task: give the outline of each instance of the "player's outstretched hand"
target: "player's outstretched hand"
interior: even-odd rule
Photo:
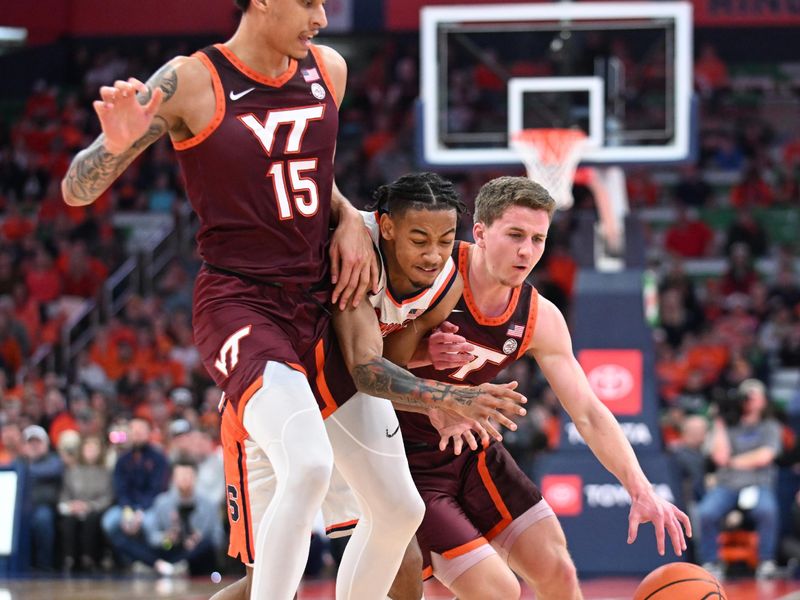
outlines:
[[[495,384],[485,383],[475,387],[465,387],[459,388],[445,408],[464,417],[477,421],[483,428],[490,430],[493,426],[490,419],[511,430],[516,430],[517,426],[508,416],[526,415],[526,410],[520,406],[527,402],[526,398],[514,390],[517,386],[517,381],[503,384]]]
[[[661,556],[665,555],[666,538],[665,531],[669,536],[674,551],[677,556],[681,556],[687,548],[684,529],[688,538],[692,536],[691,523],[688,516],[674,505],[657,495],[653,489],[649,488],[632,500],[629,516],[629,527],[627,543],[631,544],[636,540],[640,524],[652,522],[655,530],[658,551]]]
[[[463,336],[457,335],[459,327],[445,320],[431,334],[428,341],[428,353],[433,367],[438,370],[457,368],[467,364],[475,358],[471,353],[475,348]]]
[[[103,86],[100,90],[101,100],[94,101],[93,106],[99,118],[104,137],[103,143],[107,151],[113,154],[119,154],[127,150],[147,132],[163,100],[163,92],[159,86],[153,91],[140,81],[130,77],[127,81],[117,80],[113,86]]]
[[[359,214],[355,211],[353,216],[343,216],[332,235],[329,253],[331,261],[331,281],[335,285],[330,301],[344,311],[350,301],[354,308],[360,303],[368,289],[376,292],[379,279],[378,267],[372,240]]]
[[[481,444],[485,447],[490,443],[492,437],[500,441],[502,437],[493,426],[489,432],[477,421],[454,414],[442,409],[430,409],[428,415],[432,425],[436,428],[440,436],[439,450],[444,451],[452,442],[455,455],[460,455],[465,443],[471,450],[477,450],[479,445],[475,435],[480,439]]]

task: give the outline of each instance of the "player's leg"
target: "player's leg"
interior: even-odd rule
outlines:
[[[461,475],[474,461],[470,454],[463,454],[443,463],[437,449],[435,454],[424,452],[409,455],[417,485],[426,505],[426,513],[416,536],[419,543],[425,566],[425,576],[432,574],[461,600],[510,599],[519,599],[520,587],[515,576],[464,511],[462,492],[470,493],[462,487],[463,481]]]
[[[251,596],[250,591],[252,580],[252,567],[247,566],[247,575],[222,589],[211,597],[210,600],[249,600]]]
[[[431,555],[435,576],[460,600],[518,600],[522,591],[516,576],[490,545],[484,544],[457,557],[447,559],[435,553]]]
[[[337,599],[385,598],[400,566],[404,553],[424,514],[424,505],[411,478],[396,415],[389,401],[360,394],[356,394],[325,421],[338,469],[358,499],[361,515],[341,562],[337,579]]]
[[[322,506],[322,510],[328,537],[332,539],[351,535],[361,517],[361,510],[356,496],[337,468],[334,467],[328,492]],[[415,536],[406,548],[400,567],[391,587],[388,595],[391,600],[420,600],[423,593],[423,583],[421,575],[423,567],[423,558]]]
[[[564,534],[552,510],[542,497],[540,491],[519,467],[502,444],[496,443],[473,455],[474,459],[463,474],[463,504],[465,513],[491,543],[501,558],[537,592],[537,598],[576,599],[580,596],[575,568],[568,554]]]
[[[416,537],[413,537],[404,554],[400,567],[387,596],[392,600],[421,600],[423,592],[423,581],[421,575],[423,567],[423,558]]]
[[[333,461],[333,454],[317,404],[305,376],[281,363],[269,361],[265,369],[261,388],[252,395],[245,407],[242,421],[247,432],[259,449],[265,453],[274,471],[274,494],[258,523],[253,523],[255,554],[251,597],[281,600],[291,600],[300,582],[308,555],[313,521],[328,488]],[[249,488],[257,488],[261,483],[253,464],[249,464]]]
[[[529,586],[535,590],[537,599],[545,600],[555,599],[564,600],[580,600],[582,596],[580,591],[575,567],[567,549],[566,538],[557,519],[550,510],[548,516],[538,519],[535,513],[543,507],[541,503],[514,521],[519,525],[512,524],[497,538],[493,541],[493,545],[501,546],[508,550],[507,561],[512,570],[523,578]],[[500,555],[505,554],[501,548]],[[532,520],[531,524],[526,523]]]

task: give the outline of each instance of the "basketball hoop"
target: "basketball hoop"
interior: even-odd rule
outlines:
[[[512,135],[511,147],[516,150],[525,166],[529,178],[546,188],[556,202],[558,209],[568,209],[573,205],[572,184],[576,169],[588,139],[584,132],[576,129],[524,129]]]

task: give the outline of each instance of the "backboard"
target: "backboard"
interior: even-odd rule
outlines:
[[[691,156],[693,130],[692,91],[692,5],[687,2],[566,2],[552,3],[424,7],[421,16],[421,105],[420,132],[424,162],[434,165],[519,165],[518,154],[508,145],[511,134],[525,128],[582,128],[592,141],[581,161],[587,164],[609,164],[679,162]]]

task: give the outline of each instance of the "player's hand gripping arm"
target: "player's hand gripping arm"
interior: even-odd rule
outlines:
[[[354,308],[361,302],[367,289],[377,292],[379,271],[372,241],[359,213],[343,195],[334,181],[331,198],[331,219],[335,229],[332,235],[329,252],[331,263],[331,279],[334,286],[331,302],[343,311],[350,301]],[[337,107],[341,105],[346,90],[347,64],[343,57],[335,50],[327,46],[317,45],[335,91]]]
[[[458,328],[444,320],[451,312],[456,305],[463,291],[463,279],[458,274],[456,279],[447,293],[435,307],[429,310],[402,329],[392,333],[385,338],[383,356],[396,364],[412,368],[433,363],[434,367],[442,369],[461,366],[465,361],[459,359],[462,353],[473,350],[473,346],[467,343],[465,339],[457,335],[463,343],[454,342],[450,337]],[[474,433],[477,433],[484,446],[488,445],[492,436],[500,442],[503,436],[492,426],[488,431],[477,421],[440,408],[430,408],[418,411],[426,414],[440,435],[440,449],[444,450],[452,442],[456,456],[460,453],[465,442],[471,449],[476,450],[478,446]],[[397,406],[399,410],[413,410],[413,407]],[[425,337],[433,328],[435,333]]]
[[[594,393],[580,365],[574,356],[569,331],[561,313],[550,301],[540,297],[537,324],[529,350],[536,360],[549,383],[586,442],[605,468],[615,475],[631,496],[632,502],[629,517],[628,544],[636,540],[639,524],[650,522],[654,524],[659,554],[665,553],[665,529],[669,536],[676,555],[680,555],[687,545],[681,523],[691,537],[691,524],[686,514],[657,495],[641,468],[631,446],[613,415]]]
[[[474,360],[475,356],[471,353],[474,349],[473,345],[469,343],[467,339],[457,333],[459,327],[445,320],[434,329],[428,338],[421,340],[408,364],[408,368],[416,368],[428,365],[432,365],[434,369],[439,370],[456,369]]]
[[[525,415],[525,409],[519,406],[527,400],[520,394],[513,391],[516,384],[495,385],[487,383],[477,387],[459,386],[418,378],[406,370],[394,364],[382,356],[383,345],[378,322],[373,308],[365,301],[357,307],[335,312],[333,322],[345,361],[359,391],[391,400],[399,408],[410,409],[418,413],[420,409],[442,408],[477,421],[489,432],[493,429],[490,419],[514,430],[516,426],[506,415]]]
[[[376,293],[379,280],[377,259],[372,240],[361,215],[340,192],[334,182],[332,197],[332,213],[338,224],[332,235],[329,252],[331,263],[331,276],[334,287],[330,301],[343,311],[351,301],[353,307],[357,307],[364,297],[367,288]]]
[[[416,368],[431,364],[437,369],[457,368],[475,358],[469,353],[475,348],[462,337],[454,334],[459,328],[445,320],[455,307],[463,291],[463,279],[458,273],[453,284],[438,304],[400,330],[392,333],[384,340],[384,356],[396,364],[410,368]]]
[[[102,194],[139,154],[165,133],[174,127],[178,121],[174,111],[176,103],[173,99],[178,87],[178,69],[185,57],[179,57],[167,63],[144,84],[134,78],[116,81],[113,86],[103,86],[100,90],[101,99],[93,102],[93,107],[99,118],[102,132],[93,143],[75,156],[61,185],[65,203],[74,206],[89,205]]]

